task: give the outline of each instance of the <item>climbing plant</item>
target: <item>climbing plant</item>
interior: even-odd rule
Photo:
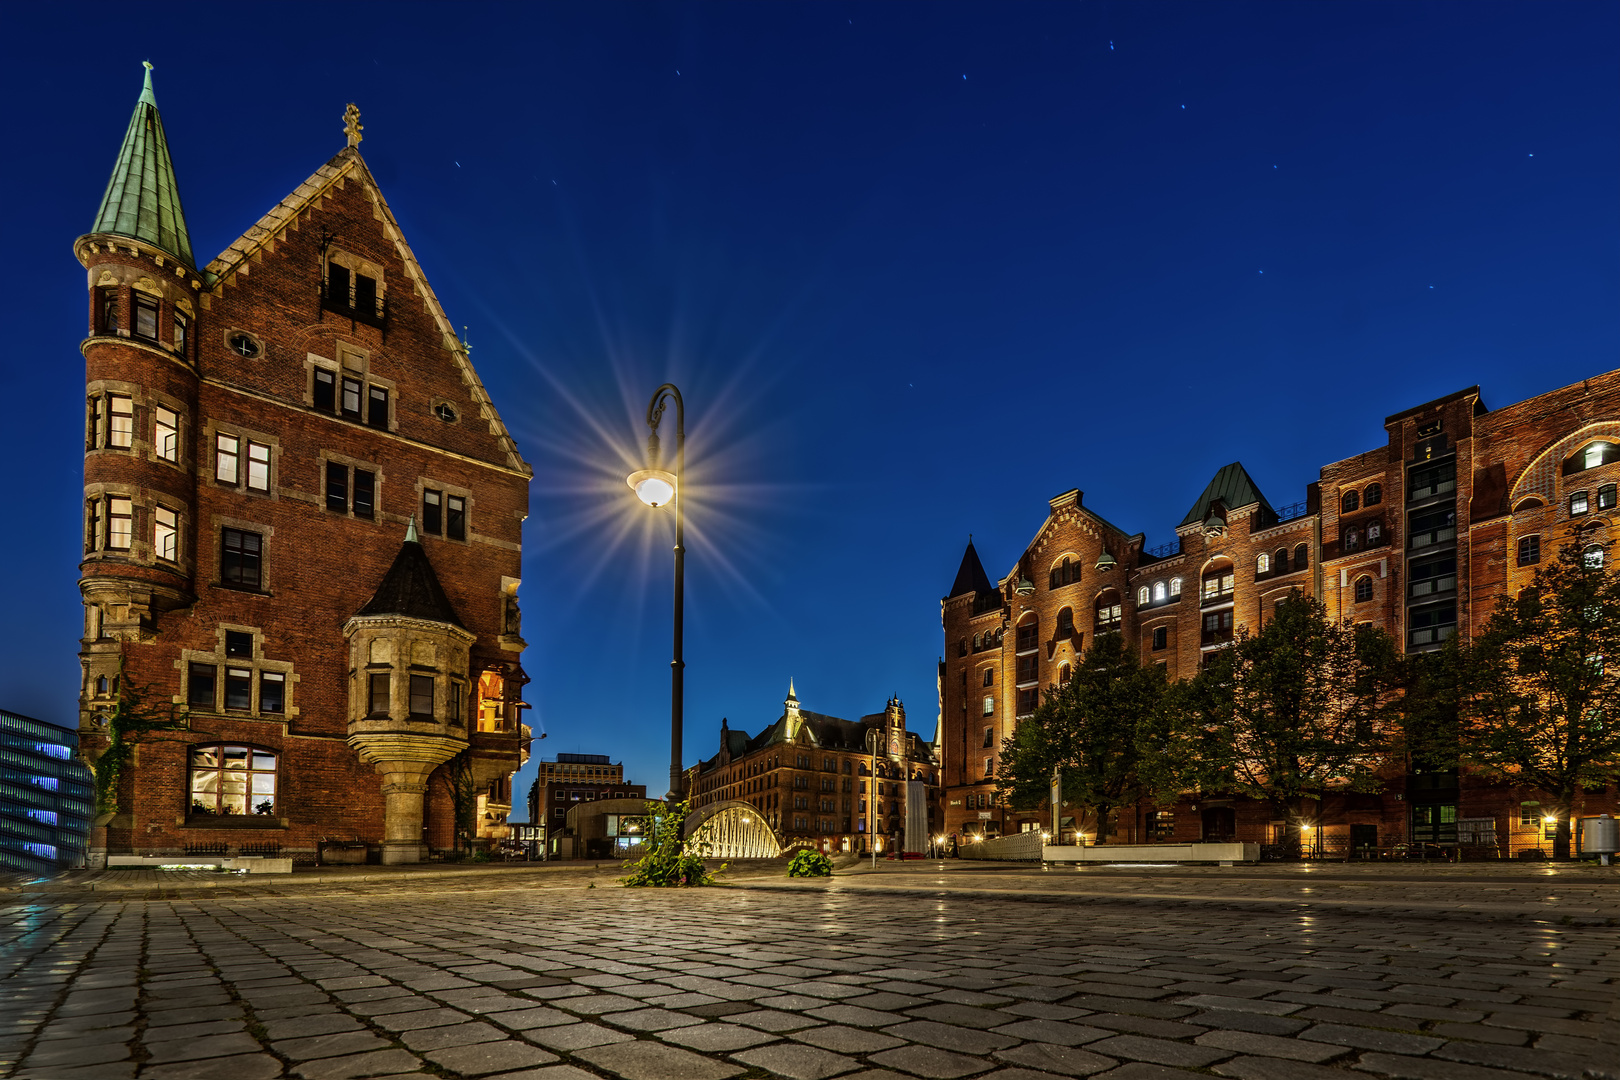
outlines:
[[[152,703],[152,689],[128,678],[122,656],[115,682],[115,703],[111,710],[103,714],[107,743],[91,767],[95,784],[96,807],[98,814],[118,813],[118,784],[125,768],[133,760],[135,747],[142,737],[154,732],[184,728],[190,720],[189,709],[171,703],[166,708]]]

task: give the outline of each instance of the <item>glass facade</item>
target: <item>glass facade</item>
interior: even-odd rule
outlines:
[[[88,833],[94,813],[93,783],[89,770],[76,756],[77,732],[0,709],[0,871],[47,874],[84,865]]]

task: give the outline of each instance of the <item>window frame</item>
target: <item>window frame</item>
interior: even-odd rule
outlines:
[[[110,393],[105,395],[107,404],[106,419],[106,449],[132,449],[134,440],[135,412],[133,396],[128,394]],[[119,408],[120,403],[125,407]]]
[[[1590,512],[1590,500],[1588,491],[1583,489],[1569,494],[1567,502],[1569,516],[1580,516]]]
[[[120,495],[107,495],[106,500],[105,518],[106,522],[106,535],[105,548],[109,550],[128,551],[132,549],[135,529],[135,505],[132,497]]]
[[[1374,586],[1372,576],[1364,574],[1357,577],[1353,583],[1353,597],[1355,603],[1364,603],[1370,601],[1373,597]]]
[[[152,406],[153,422],[153,455],[159,460],[178,464],[180,455],[180,414],[178,410],[172,409],[165,405],[156,404]]]
[[[137,289],[131,289],[132,304],[131,337],[145,341],[156,343],[160,340],[161,301]],[[142,328],[142,314],[150,314],[150,334]]]
[[[219,742],[191,744],[187,754],[187,816],[193,818],[243,819],[248,818],[276,818],[280,794],[279,769],[281,756],[279,752],[244,743]],[[236,793],[225,791],[227,773],[241,773],[243,813],[226,813],[225,796]],[[198,799],[199,793],[207,793],[198,784],[200,774],[214,774],[214,806],[210,809]],[[245,769],[229,769],[226,763],[232,758],[227,751],[245,751]],[[215,764],[199,763],[198,758],[213,749]],[[261,787],[268,787],[268,791],[254,790]],[[269,763],[268,768],[261,765],[266,759]],[[268,776],[268,782],[258,779]],[[261,809],[268,801],[268,809]]]
[[[220,532],[219,584],[223,587],[255,592],[264,592],[264,534],[229,526],[222,526]],[[238,541],[232,546],[233,538]]]
[[[153,549],[154,557],[164,561],[179,562],[179,512],[160,503],[153,506]],[[166,514],[169,520],[163,520]]]
[[[1539,534],[1533,534],[1519,537],[1516,554],[1516,565],[1522,567],[1540,564],[1541,558],[1541,538]]]

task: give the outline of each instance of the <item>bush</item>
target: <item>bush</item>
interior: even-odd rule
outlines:
[[[637,862],[624,864],[631,874],[622,880],[624,885],[634,887],[671,887],[708,885],[714,880],[704,864],[705,845],[699,841],[688,842],[683,835],[684,821],[690,809],[688,801],[674,805],[650,801],[647,805],[648,834],[644,844],[646,854]]]
[[[826,855],[820,852],[808,849],[797,851],[790,861],[788,867],[788,877],[810,877],[831,876],[833,867],[832,860]]]

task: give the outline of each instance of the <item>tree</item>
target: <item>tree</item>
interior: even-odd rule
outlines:
[[[1138,655],[1117,632],[1099,636],[1079,659],[1067,685],[1048,689],[1032,717],[1023,722],[1003,744],[998,789],[1015,808],[1032,809],[1049,797],[1054,771],[1061,770],[1063,801],[1096,811],[1100,835],[1105,835],[1108,812],[1134,799],[1141,788],[1142,732],[1155,724],[1165,693],[1165,674],[1157,666],[1142,667]]]
[[[1607,545],[1576,540],[1561,546],[1556,562],[1537,569],[1532,586],[1495,609],[1469,650],[1458,713],[1460,753],[1465,761],[1493,778],[1537,789],[1550,797],[1558,817],[1554,843],[1554,858],[1570,857],[1570,819],[1579,785],[1605,783],[1614,777],[1620,757],[1620,601],[1620,576],[1608,570]]]
[[[1296,591],[1282,601],[1257,633],[1241,628],[1231,646],[1217,652],[1176,700],[1181,712],[1168,739],[1165,778],[1185,790],[1234,793],[1267,802],[1288,827],[1286,844],[1297,849],[1301,826],[1318,817],[1319,804],[1327,790],[1376,791],[1383,785],[1376,771],[1390,742],[1391,716],[1398,692],[1399,658],[1394,640],[1381,629],[1328,621],[1324,604]]]

